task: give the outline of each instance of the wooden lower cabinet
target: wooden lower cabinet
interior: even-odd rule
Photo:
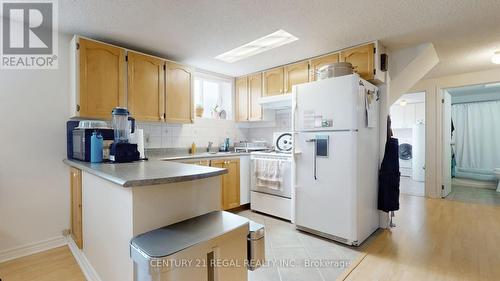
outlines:
[[[223,175],[221,181],[221,209],[224,210],[232,209],[240,206],[240,159],[218,159],[211,161],[211,166],[215,167],[224,168],[228,169],[228,173]]]
[[[74,168],[70,168],[70,175],[71,209],[71,235],[77,246],[81,249],[83,248],[82,213],[82,174],[81,170]]]

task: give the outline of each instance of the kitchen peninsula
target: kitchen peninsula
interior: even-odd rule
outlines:
[[[155,160],[116,164],[112,163],[90,163],[71,160],[63,160],[70,167],[71,195],[72,203],[71,226],[74,243],[71,247],[79,263],[88,268],[103,280],[133,281],[134,268],[129,251],[130,240],[136,235],[190,218],[221,209],[221,182],[220,175],[227,173],[226,169]]]

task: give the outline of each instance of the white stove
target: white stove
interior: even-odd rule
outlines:
[[[248,142],[244,141],[246,142],[241,142],[236,145],[235,144],[234,150],[235,148],[235,152],[247,152],[260,151],[264,151],[268,150],[267,143],[262,141]]]
[[[251,152],[251,163],[251,209],[257,211],[289,220],[291,220],[291,212],[292,208],[291,204],[292,174],[292,135],[288,132],[279,132],[273,134],[273,140],[274,150],[268,151]]]
[[[291,157],[293,153],[289,152],[271,151],[253,151],[255,152],[251,152],[251,155],[265,156],[276,157]]]

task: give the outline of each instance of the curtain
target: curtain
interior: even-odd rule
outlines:
[[[457,177],[462,177],[483,180],[494,180],[495,178],[493,171],[496,168],[500,168],[500,101],[483,102],[456,104],[452,104],[452,118],[455,129],[453,136],[453,140],[456,144],[454,149],[457,165]]]

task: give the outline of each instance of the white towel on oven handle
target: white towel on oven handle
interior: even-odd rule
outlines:
[[[256,181],[256,185],[260,187],[264,187],[276,190],[283,190],[283,171],[284,165],[283,160],[275,159],[254,159],[254,174]]]

